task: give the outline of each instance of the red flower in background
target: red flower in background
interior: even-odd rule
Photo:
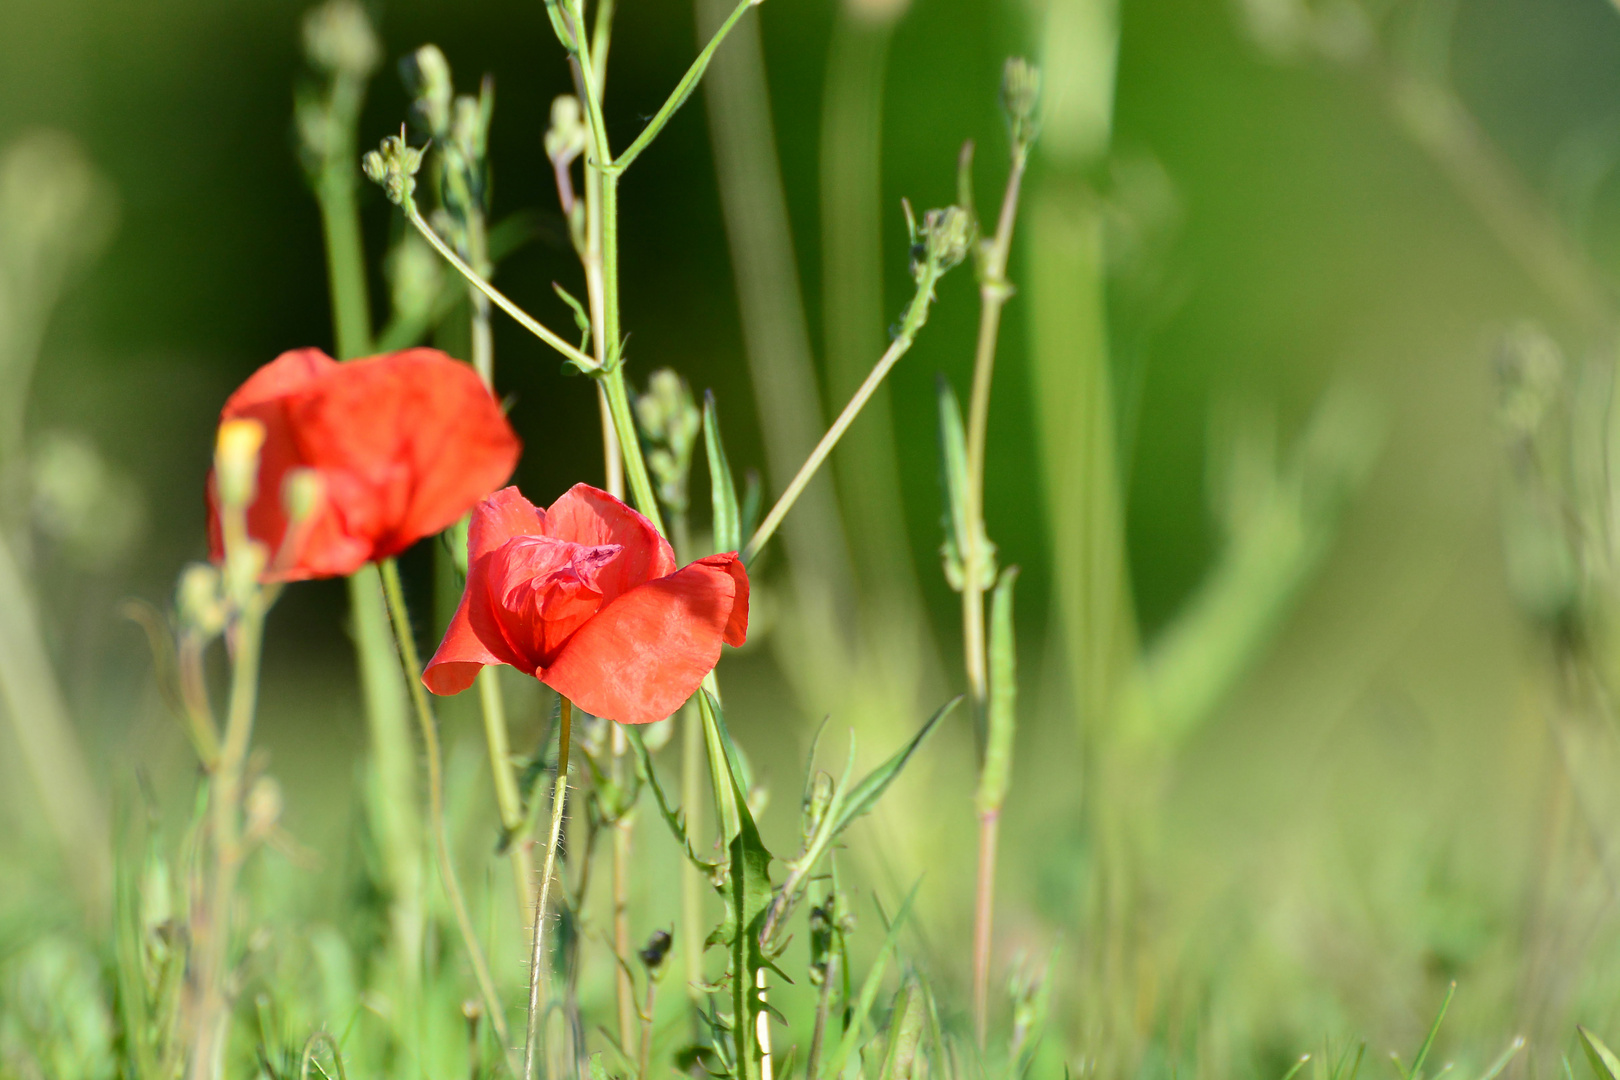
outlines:
[[[288,351],[257,371],[226,402],[220,419],[255,419],[265,427],[256,497],[248,512],[248,534],[267,545],[273,559],[281,549],[289,523],[282,499],[282,483],[292,469],[310,469],[319,477],[322,499],[302,527],[296,550],[283,553],[271,576],[285,581],[349,574],[368,562],[396,555],[419,539],[445,529],[512,474],[521,446],[497,403],[471,368],[434,349],[418,348],[341,364],[316,349]],[[208,485],[210,548],[216,562],[223,556],[213,478]]]
[[[749,584],[746,572],[736,553],[712,555],[678,570],[672,548],[646,518],[607,493],[579,483],[543,511],[508,486],[474,508],[469,531],[469,571],[464,594],[443,641],[427,667],[422,682],[435,694],[453,694],[467,688],[484,665],[508,664],[533,675],[593,715],[635,725],[666,719],[689,698],[718,660],[722,643],[739,646],[746,638]]]

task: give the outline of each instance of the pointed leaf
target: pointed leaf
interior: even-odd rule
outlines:
[[[844,799],[831,834],[835,839],[857,818],[869,812],[939,722],[962,700],[959,695],[945,704],[925,723],[916,736],[886,761],[860,780]]]
[[[967,500],[969,486],[964,429],[958,400],[949,382],[941,374],[937,380],[938,424],[942,492],[944,505],[943,523],[945,536],[941,551],[946,579],[953,589],[962,591],[966,579],[965,550],[970,527]]]
[[[623,729],[636,756],[638,769],[642,779],[651,789],[661,817],[674,835],[676,841],[683,849],[688,859],[699,871],[712,878],[721,864],[704,859],[696,853],[687,834],[682,810],[672,810],[656,775],[651,758],[640,730],[627,724]]]
[[[739,551],[742,543],[741,530],[741,517],[732,473],[723,447],[713,391],[706,391],[703,414],[705,445],[711,484],[714,546],[717,552]]]
[[[861,1031],[875,1001],[889,957],[897,942],[899,933],[905,921],[920,886],[920,877],[897,911],[894,919],[860,989],[848,1019],[848,1023],[836,1051],[830,1059],[825,1075],[834,1078],[843,1077],[845,1064],[860,1042]]]
[[[1577,1025],[1577,1033],[1588,1061],[1596,1080],[1620,1080],[1620,1059],[1594,1034],[1583,1026]]]
[[[977,801],[981,813],[998,811],[1003,804],[1009,781],[1016,730],[1016,649],[1013,622],[1013,589],[1020,571],[1015,565],[1003,572],[992,595],[989,635],[989,695],[985,752]]]

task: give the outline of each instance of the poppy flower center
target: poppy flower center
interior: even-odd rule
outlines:
[[[622,544],[586,545],[544,536],[518,536],[509,540],[490,555],[488,578],[489,596],[501,613],[501,628],[515,651],[542,666],[551,662],[567,639],[613,597],[607,596],[602,573],[624,551]]]

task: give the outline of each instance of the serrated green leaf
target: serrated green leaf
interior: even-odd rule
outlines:
[[[1597,1080],[1620,1080],[1620,1059],[1604,1044],[1602,1040],[1585,1027],[1577,1025],[1577,1033],[1589,1064]]]
[[[599,1052],[592,1055],[589,1060],[589,1074],[592,1080],[609,1080],[609,1076],[602,1062],[602,1054]]]
[[[672,810],[656,775],[652,761],[641,732],[637,728],[626,725],[624,731],[636,757],[639,775],[652,791],[659,813],[690,861],[700,872],[712,877],[720,867],[719,863],[703,859],[693,848],[686,831],[683,810]]]
[[[910,760],[922,743],[941,721],[961,700],[959,696],[947,702],[930,718],[910,741],[886,761],[862,778],[844,799],[830,836],[835,839],[856,819],[871,810],[878,800]]]
[[[710,477],[713,514],[713,533],[715,549],[719,552],[739,551],[741,547],[741,517],[733,477],[722,442],[713,391],[706,391],[703,414],[705,447]]]
[[[981,813],[998,811],[1003,804],[1009,781],[1016,730],[1016,647],[1013,620],[1013,589],[1019,573],[1018,566],[1003,571],[992,595],[989,634],[989,695],[985,752],[977,801]]]

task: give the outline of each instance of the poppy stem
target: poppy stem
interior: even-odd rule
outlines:
[[[553,796],[552,815],[540,885],[534,913],[523,1080],[534,1080],[540,1038],[539,1031],[542,1015],[540,996],[541,974],[544,969],[544,931],[565,803],[571,738],[572,702],[565,696],[560,696],[560,713],[558,763]]]
[[[505,1058],[509,1044],[509,1031],[504,1014],[454,870],[445,820],[442,758],[437,722],[422,682],[422,667],[412,632],[396,561],[390,558],[381,561],[380,568],[390,616],[423,739],[428,777],[429,803],[441,880],[449,901],[493,1029]]]

